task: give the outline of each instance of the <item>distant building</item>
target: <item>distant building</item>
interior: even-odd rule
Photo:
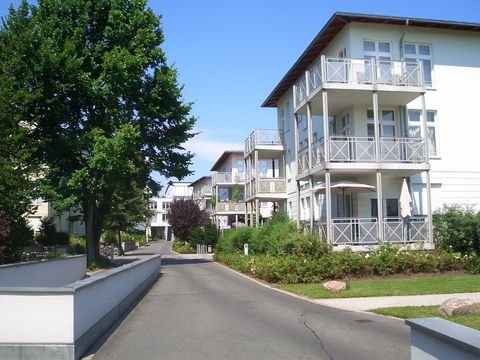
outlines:
[[[194,202],[198,205],[201,210],[205,210],[211,217],[212,211],[212,201],[211,203],[212,195],[212,176],[204,176],[189,184],[192,189],[192,198]]]

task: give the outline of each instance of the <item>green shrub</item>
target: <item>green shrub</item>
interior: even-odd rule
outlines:
[[[173,242],[172,249],[173,250],[181,254],[191,254],[196,253],[196,248],[190,244],[191,243],[180,240],[176,240]]]
[[[434,238],[437,248],[467,254],[473,251],[480,255],[480,213],[476,212],[469,208],[458,205],[447,206],[433,214]]]
[[[85,238],[78,237],[71,237],[70,240],[69,248],[68,252],[71,254],[75,255],[82,254],[86,254],[86,242]]]
[[[226,230],[221,236],[218,241],[216,248],[216,252],[230,253],[243,252],[244,244],[250,244],[252,238],[257,229],[249,227],[239,227],[241,228]]]
[[[465,265],[465,268],[469,273],[474,274],[480,274],[480,256],[476,254],[471,254],[464,256],[463,260]]]
[[[119,243],[118,242],[118,234],[112,231],[108,231],[110,230],[103,232],[102,236],[102,240],[104,243],[110,245]]]
[[[190,242],[194,247],[198,244],[205,245],[211,245],[215,246],[219,238],[220,232],[214,223],[209,223],[204,226],[197,228],[192,231],[190,235]]]

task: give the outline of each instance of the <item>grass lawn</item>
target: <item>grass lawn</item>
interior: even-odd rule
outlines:
[[[480,330],[480,314],[463,315],[459,315],[451,317],[441,316],[438,312],[438,306],[410,306],[406,307],[396,307],[376,309],[369,311],[377,314],[391,316],[404,319],[411,318],[434,317],[440,317],[453,322],[469,327]]]
[[[437,276],[412,278],[386,279],[352,280],[349,289],[336,293],[325,290],[321,284],[294,284],[278,286],[278,288],[287,291],[312,298],[338,298],[361,297],[384,296],[417,295],[480,292],[480,275],[465,275],[445,276],[439,275]]]

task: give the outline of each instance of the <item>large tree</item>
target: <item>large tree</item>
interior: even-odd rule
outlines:
[[[198,205],[192,200],[175,200],[171,205],[167,215],[168,221],[176,238],[178,238],[184,241],[190,241],[190,236],[192,231],[209,223],[208,215],[205,210],[201,210]]]
[[[182,144],[194,135],[192,131],[195,119],[190,116],[191,106],[183,101],[175,70],[167,64],[166,57],[160,46],[164,40],[159,17],[146,7],[146,0],[39,0],[37,5],[28,5],[26,0],[16,10],[12,8],[0,31],[1,74],[13,80],[8,97],[12,104],[11,109],[30,131],[29,135],[36,143],[36,156],[43,165],[43,187],[46,199],[53,201],[59,209],[78,204],[82,207],[86,227],[88,257],[91,262],[98,254],[98,244],[105,217],[111,210],[112,199],[119,184],[132,184],[157,192],[160,188],[151,175],[153,170],[167,177],[182,178],[190,173],[191,154],[182,148]]]

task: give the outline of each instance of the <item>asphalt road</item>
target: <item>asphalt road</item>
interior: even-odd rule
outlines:
[[[212,262],[199,259],[186,259],[173,255],[166,255],[163,261],[162,276],[140,303],[126,318],[95,354],[94,360],[149,359],[187,360],[196,359],[266,359],[317,359],[355,360],[390,359],[410,359],[409,328],[401,321],[369,314],[350,312],[321,306],[268,289]]]

